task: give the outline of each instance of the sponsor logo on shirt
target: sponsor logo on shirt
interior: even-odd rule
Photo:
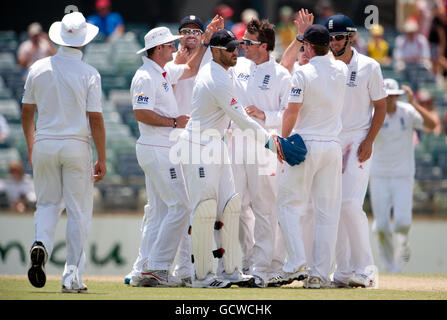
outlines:
[[[263,82],[261,86],[258,87],[262,90],[269,90],[268,84],[270,79],[270,75],[266,74],[263,80]]]
[[[169,87],[167,82],[163,82],[162,85],[163,88],[166,92],[169,91]]]
[[[146,96],[142,94],[137,94],[136,97],[136,103],[139,104],[148,104],[149,97]]]
[[[302,91],[302,89],[298,88],[297,88],[294,86],[292,86],[291,90],[290,95],[295,97],[299,97]]]
[[[350,76],[349,78],[349,82],[347,84],[348,87],[356,87],[357,85],[355,84],[356,80],[357,73],[356,71],[352,71]]]
[[[239,73],[239,75],[237,77],[238,80],[241,80],[248,81],[248,80],[250,76],[249,74],[243,73]]]

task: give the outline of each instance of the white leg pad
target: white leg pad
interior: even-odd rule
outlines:
[[[215,247],[214,234],[214,226],[217,215],[217,201],[214,199],[208,199],[199,203],[194,212],[191,234],[192,238],[192,249],[194,266],[197,279],[202,280],[207,276],[207,274],[213,272],[214,258],[212,252],[214,245]]]
[[[222,220],[223,225],[220,231],[220,236],[222,247],[225,250],[222,258],[225,272],[229,274],[233,273],[236,268],[237,268],[241,258],[240,255],[240,246],[238,234],[239,232],[239,222],[241,207],[241,199],[239,194],[235,194],[227,202],[223,211]]]

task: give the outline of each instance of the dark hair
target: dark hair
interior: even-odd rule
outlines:
[[[260,21],[257,19],[252,19],[247,26],[247,33],[254,34],[258,33],[258,40],[262,43],[267,43],[267,51],[273,51],[275,46],[275,26],[267,21],[269,20],[264,20]]]
[[[323,56],[327,54],[329,50],[329,47],[327,46],[318,45],[314,44],[310,44],[312,47],[314,51],[317,56]]]
[[[151,57],[155,51],[155,50],[157,46],[151,48],[147,50],[146,51],[147,57]]]

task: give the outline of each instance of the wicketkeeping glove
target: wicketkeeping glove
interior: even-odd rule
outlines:
[[[287,138],[283,138],[279,136],[273,135],[270,138],[265,147],[271,150],[278,155],[281,160],[285,160],[290,166],[293,166],[299,164],[305,160],[305,156],[307,153],[307,149],[301,136],[297,134],[295,134]]]

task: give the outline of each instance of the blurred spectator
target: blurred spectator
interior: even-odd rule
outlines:
[[[318,24],[324,25],[327,19],[335,14],[334,8],[332,2],[329,0],[319,0],[315,6],[316,17],[315,18],[315,23]]]
[[[365,40],[357,33],[352,38],[351,46],[355,48],[358,52],[364,55],[367,55],[367,44]]]
[[[443,133],[442,123],[440,115],[436,108],[434,104],[434,100],[431,94],[425,89],[421,89],[416,95],[416,99],[420,105],[430,113],[435,121],[435,126],[433,129],[425,128],[424,132],[426,133],[430,133],[438,136],[439,135]],[[409,101],[413,99],[409,94]]]
[[[119,37],[123,34],[125,30],[123,18],[119,13],[111,11],[111,0],[97,0],[95,5],[97,14],[93,14],[87,18],[87,22],[91,23],[95,25],[99,28],[99,34],[108,40],[108,41]]]
[[[428,38],[430,47],[431,59],[433,72],[435,75],[437,84],[442,88],[444,84],[443,74],[446,69],[447,71],[447,60],[444,54],[446,50],[446,35],[447,23],[445,15],[443,8],[437,5],[433,5],[433,18]]]
[[[0,144],[1,146],[4,142],[5,143],[9,136],[9,126],[6,119],[5,118],[1,113],[0,115]]]
[[[391,61],[389,54],[389,46],[387,42],[383,37],[384,29],[381,25],[377,24],[371,26],[370,31],[371,38],[369,40],[367,44],[367,55],[377,61],[382,65],[386,66],[390,65]]]
[[[416,17],[419,24],[420,28],[419,32],[423,35],[428,38],[433,18],[432,6],[436,5],[436,0],[416,0],[416,10],[415,17]]]
[[[241,22],[234,25],[232,29],[232,31],[239,40],[241,40],[246,30],[247,24],[253,19],[258,19],[259,17],[257,11],[251,8],[246,8],[241,14]]]
[[[48,37],[48,33],[43,32],[42,27],[38,22],[34,22],[28,26],[28,40],[24,41],[18,48],[17,59],[19,64],[23,69],[27,70],[34,62],[38,60],[55,54],[56,50],[51,43]]]
[[[36,201],[36,197],[34,189],[34,185],[32,179],[30,175],[24,173],[23,167],[21,162],[17,161],[12,161],[9,165],[9,170],[10,178],[2,181],[0,181],[0,191],[5,192],[7,196],[10,209],[19,212],[23,212],[27,209],[33,209]]]
[[[231,19],[234,14],[234,10],[229,6],[226,4],[221,3],[214,8],[214,15],[218,14],[224,18],[224,28],[227,30],[232,30],[234,23]],[[211,22],[212,18],[205,23],[204,29],[206,29],[207,25]]]
[[[424,36],[418,33],[419,26],[413,18],[406,21],[404,28],[405,34],[397,36],[395,43],[395,48],[393,53],[393,57],[395,64],[396,71],[400,72],[410,65],[421,65],[430,70],[430,51],[428,41]]]
[[[282,6],[279,11],[279,21],[276,26],[276,31],[279,37],[282,51],[284,51],[295,38],[297,34],[297,30],[293,21],[294,20],[292,7],[287,6]]]

